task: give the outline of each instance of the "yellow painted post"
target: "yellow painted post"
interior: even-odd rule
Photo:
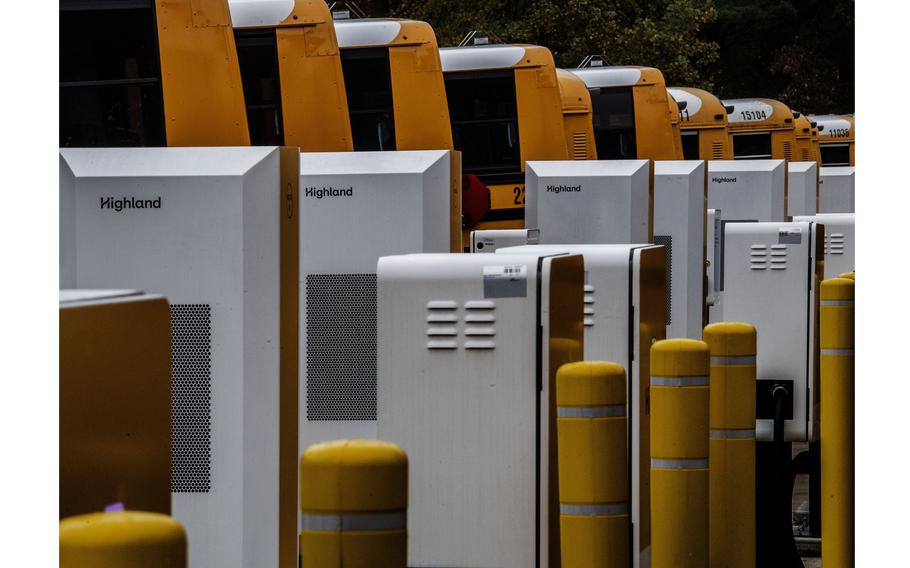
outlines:
[[[709,472],[708,468],[709,446],[709,348],[704,342],[690,339],[670,339],[656,342],[651,349],[651,374],[650,389],[651,411],[651,464],[652,566],[656,568],[704,568],[709,563]]]
[[[355,440],[339,440],[309,446],[301,458],[300,481],[301,527],[300,550],[301,568],[406,568],[407,540],[406,520],[408,481],[408,465],[406,453],[395,444],[379,441]]]
[[[562,566],[574,568],[625,568],[629,567],[630,541],[628,452],[626,404],[626,376],[622,365],[603,361],[566,363],[557,370],[557,421],[561,551]]]
[[[847,272],[839,275],[838,278],[844,278],[852,280],[855,280],[855,272]]]
[[[704,328],[704,340],[710,348],[710,398],[709,545],[711,568],[754,568],[756,564],[756,503],[755,480],[756,452],[755,428],[756,422],[756,360],[757,334],[754,326],[744,323],[715,323]]]
[[[855,565],[854,518],[854,463],[855,449],[854,426],[854,281],[845,277],[822,281],[820,305],[820,382],[821,394],[820,420],[822,515],[822,561],[825,568],[851,568]]]
[[[171,517],[158,513],[134,511],[93,513],[66,518],[60,521],[60,568],[187,568],[187,540],[183,527]]]

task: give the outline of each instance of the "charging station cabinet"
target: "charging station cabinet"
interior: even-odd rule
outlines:
[[[535,244],[539,244],[540,232],[538,229],[492,229],[488,230],[477,230],[471,232],[471,244],[470,251],[473,253],[493,253],[499,248],[510,246],[517,246]]]
[[[584,280],[583,258],[577,255],[455,254],[424,254],[383,257],[378,264],[379,308],[379,366],[378,437],[402,446],[409,459],[408,564],[414,566],[458,566],[468,568],[496,566],[555,566],[559,564],[559,509],[557,469],[555,375],[560,365],[581,359],[583,351],[582,299]]]
[[[293,309],[298,288],[297,216],[299,151],[295,148],[260,147],[148,148],[60,149],[61,284],[67,288],[151,289],[169,299],[172,415],[171,468],[171,514],[187,529],[189,565],[231,568],[279,566],[279,556],[289,563],[297,551],[297,309]]]
[[[784,222],[786,213],[787,163],[783,160],[710,160],[708,164],[708,208],[721,209],[726,220],[751,220],[763,222]]]
[[[452,186],[453,151],[416,151],[300,153],[300,401],[300,453],[313,443],[342,438],[376,438],[377,351],[376,324],[376,263],[381,256],[424,252],[439,253],[462,251],[460,198]]]
[[[705,279],[706,285],[705,298],[709,322],[720,321],[711,314],[720,310],[720,265],[721,261],[720,246],[722,235],[722,211],[718,209],[708,209],[706,217],[706,248]]]
[[[787,213],[788,217],[815,215],[817,208],[819,181],[819,169],[816,162],[789,162],[788,167],[788,182]]]
[[[652,206],[650,161],[644,160],[612,160],[608,161],[528,161],[526,165],[526,227],[539,229],[541,244],[621,244],[650,242]]]
[[[705,303],[704,276],[706,252],[706,181],[707,169],[705,161],[655,161],[654,166],[654,193],[653,244],[663,245],[666,250],[667,338],[700,338],[704,324]]]
[[[585,271],[584,296],[584,359],[613,361],[622,365],[627,371],[627,411],[630,441],[629,472],[631,487],[631,510],[633,549],[633,567],[650,567],[650,533],[651,519],[650,496],[650,418],[648,390],[650,383],[650,348],[653,343],[665,338],[666,304],[665,282],[666,270],[666,249],[660,246],[645,244],[632,245],[550,245],[528,246],[500,249],[497,255],[581,254],[584,258]]]
[[[788,395],[784,426],[784,441],[815,441],[818,436],[818,290],[823,276],[823,248],[825,226],[811,222],[786,223],[729,223],[724,226],[723,263],[723,320],[748,322],[755,326],[758,334],[757,357],[757,441],[772,441],[774,412],[773,391],[777,385],[784,386]]]
[[[60,458],[59,513],[61,518],[101,511],[115,502],[123,502],[131,509],[166,514],[171,514],[171,338],[168,303],[163,297],[134,290],[61,290],[59,299],[60,365],[59,382]]]
[[[818,213],[855,213],[855,168],[848,166],[833,166],[820,168]]]
[[[825,278],[834,278],[841,274],[855,271],[855,214],[851,213],[840,214],[834,213],[823,213],[818,215],[794,217],[793,221],[822,223],[825,227],[824,251],[825,265]]]

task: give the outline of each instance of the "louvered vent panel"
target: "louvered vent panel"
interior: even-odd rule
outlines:
[[[838,233],[832,233],[830,236],[830,254],[835,255],[843,255],[844,253],[845,238],[844,234]],[[826,235],[826,249],[825,253],[828,254],[829,250],[828,243],[828,238]]]
[[[465,310],[464,320],[465,324],[464,334],[465,338],[463,346],[467,349],[495,349],[495,302],[488,300],[474,300],[465,302],[464,306]]]
[[[763,244],[753,244],[750,248],[750,270],[763,270],[767,269],[768,261],[768,253],[767,246]]]
[[[809,150],[805,148],[801,149],[802,155],[801,157],[802,161],[810,161],[809,154]]]
[[[587,160],[587,140],[585,132],[581,131],[573,133],[573,160]]]
[[[792,161],[793,155],[792,142],[788,141],[784,141],[784,156],[785,160],[789,162]]]
[[[672,236],[668,235],[654,235],[654,244],[664,246],[666,253],[666,276],[665,274],[666,290],[665,308],[666,312],[666,324],[669,325],[672,323],[672,267],[673,257]]]
[[[724,147],[722,142],[718,141],[714,141],[711,143],[712,159],[716,160],[720,160],[724,159],[724,150],[723,152]]]
[[[589,284],[584,284],[584,324],[586,327],[590,327],[594,325],[595,303],[595,296],[594,298],[595,288]]]
[[[773,270],[785,270],[787,266],[787,246],[782,244],[771,245],[771,263],[770,268]]]
[[[208,493],[211,487],[211,307],[207,304],[170,304],[172,343],[172,374],[171,491],[175,493]]]
[[[450,300],[428,301],[427,308],[428,312],[426,318],[427,328],[426,333],[427,337],[426,348],[431,349],[440,349],[445,350],[457,348],[457,325],[458,321],[457,302]]]
[[[376,274],[311,274],[306,276],[306,418],[311,421],[358,420],[376,420],[376,378],[377,372],[376,323]]]

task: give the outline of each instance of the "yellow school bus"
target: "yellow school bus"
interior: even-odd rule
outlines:
[[[557,69],[557,77],[560,92],[566,141],[571,159],[576,160],[597,160],[593,131],[591,98],[586,86],[580,78],[565,69]]]
[[[681,135],[684,160],[728,160],[733,159],[733,148],[728,129],[727,112],[720,100],[712,94],[700,89],[685,87],[672,87],[667,90],[678,105],[681,118]]]
[[[507,228],[522,228],[524,224],[524,170],[526,160],[567,160],[569,156],[565,138],[561,99],[553,56],[547,48],[531,45],[476,45],[465,47],[443,48],[439,50],[445,82],[454,147],[462,152],[462,175],[473,174],[490,189],[490,210],[470,229]]]
[[[447,101],[436,37],[431,25],[421,21],[390,19],[353,19],[335,21],[335,33],[339,45],[354,151],[453,149]]]
[[[339,54],[329,10],[324,3],[307,0],[289,0],[285,2],[238,2],[230,4],[225,0],[180,0],[123,2],[116,0],[62,0],[60,6],[61,72],[60,79],[60,146],[193,146],[275,144],[296,145],[305,150],[345,150],[352,149]]]
[[[855,166],[855,121],[852,115],[829,115],[810,115],[810,120],[816,122],[819,130],[819,147],[822,166]]]
[[[682,159],[682,152],[678,129],[674,132],[671,104],[662,73],[658,69],[646,67],[622,67],[602,66],[594,59],[592,66],[570,70],[584,81],[591,95],[593,108],[593,126],[598,159],[644,159],[667,160]]]
[[[794,130],[796,145],[794,160],[803,161],[812,161],[817,162],[820,166],[819,134],[816,122],[799,112],[793,110],[794,122]]]
[[[793,113],[787,106],[778,101],[770,99],[732,99],[723,101],[724,106],[728,108],[728,128],[732,138],[734,159],[783,159],[789,161],[797,159],[795,152],[796,145]]]

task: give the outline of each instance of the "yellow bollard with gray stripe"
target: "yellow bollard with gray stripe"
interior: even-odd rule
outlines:
[[[709,348],[703,341],[688,339],[660,340],[652,346],[650,363],[651,441],[652,567],[657,568],[703,568],[709,565],[709,472],[708,468],[709,446]]]
[[[855,512],[854,471],[855,444],[854,429],[855,360],[854,351],[854,281],[846,278],[834,278],[822,282],[820,304],[820,377],[821,399],[820,420],[822,516],[822,561],[825,568],[854,567],[854,516]]]
[[[60,521],[59,536],[60,568],[98,568],[105,567],[128,568],[185,568],[187,564],[187,539],[183,527],[171,517],[158,513],[135,511],[96,512],[67,518]]]
[[[709,456],[710,460],[709,485],[709,551],[711,568],[754,568],[756,564],[756,503],[755,480],[756,452],[755,428],[756,422],[756,360],[757,334],[755,326],[745,323],[726,322],[707,325],[702,335],[710,350],[710,431]]]
[[[576,568],[597,567],[601,568],[628,567],[631,547],[630,536],[628,454],[628,439],[626,409],[626,373],[621,365],[603,360],[564,364],[557,370],[557,421],[561,552],[562,566]]]
[[[405,568],[407,556],[406,516],[408,483],[408,465],[406,453],[395,444],[379,441],[355,440],[340,440],[311,445],[301,457],[300,474],[300,495],[301,517],[300,550],[301,568]]]

